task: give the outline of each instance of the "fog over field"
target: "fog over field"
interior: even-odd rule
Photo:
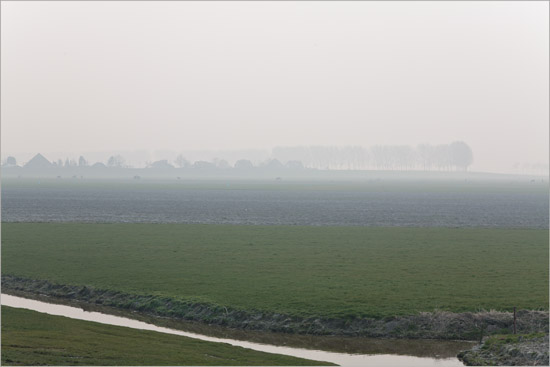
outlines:
[[[0,136],[2,336],[1,365],[300,365],[385,366],[548,365],[549,253],[550,2],[540,1],[0,1]]]
[[[539,182],[489,181],[398,181],[389,179],[351,182],[289,181],[193,181],[189,182],[141,180],[96,181],[84,180],[42,180],[37,184],[35,180],[4,180],[2,191],[2,221],[7,222],[39,222],[186,223],[252,225],[362,226],[407,227],[499,228],[529,228],[548,229],[548,184]]]
[[[548,2],[208,2],[3,2],[1,15],[2,161],[12,155],[20,166],[40,152],[50,161],[77,162],[82,155],[87,161],[107,164],[110,157],[120,155],[128,166],[144,167],[162,159],[175,166],[179,155],[191,164],[197,161],[225,161],[231,166],[243,158],[257,165],[276,158],[283,164],[295,160],[305,164],[313,149],[332,149],[331,157],[337,156],[338,149],[360,152],[346,162],[309,162],[310,166],[322,169],[450,169],[443,164],[410,163],[402,157],[408,153],[464,141],[474,153],[468,171],[548,175],[549,80]],[[400,149],[402,164],[375,163],[375,152],[389,148]]]

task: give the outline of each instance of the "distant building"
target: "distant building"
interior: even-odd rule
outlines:
[[[31,160],[26,163],[24,167],[28,169],[45,169],[50,168],[54,165],[42,155],[43,154],[37,153]]]
[[[150,166],[150,168],[159,169],[170,169],[175,167],[166,161],[168,160],[158,160],[160,161],[153,162]]]

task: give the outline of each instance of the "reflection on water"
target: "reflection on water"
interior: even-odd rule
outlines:
[[[206,325],[202,323],[166,319],[156,322],[154,317],[140,317],[141,320],[175,329],[183,330],[216,337],[251,341],[259,343],[294,347],[308,349],[314,349],[353,354],[390,354],[437,358],[451,358],[456,356],[459,351],[472,348],[475,342],[463,341],[451,341],[416,339],[390,339],[359,337],[325,336],[313,335],[301,335],[281,333],[275,333],[247,330],[230,329],[213,325]]]
[[[458,351],[471,348],[472,342],[439,341],[429,340],[405,340],[295,335],[236,330],[195,323],[184,322],[132,314],[133,319],[103,313],[107,308],[85,305],[86,309],[44,302],[2,294],[1,304],[7,306],[30,309],[35,311],[78,319],[190,337],[213,342],[221,342],[265,352],[282,354],[309,359],[327,361],[346,366],[362,366],[368,364],[378,366],[462,366],[461,362],[455,357]],[[108,313],[122,313],[111,308]],[[153,320],[157,325],[150,324]]]

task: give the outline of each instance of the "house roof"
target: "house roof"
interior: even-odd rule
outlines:
[[[45,158],[42,154],[38,153],[30,160],[26,163],[24,167],[27,168],[48,168],[52,166],[52,163]]]

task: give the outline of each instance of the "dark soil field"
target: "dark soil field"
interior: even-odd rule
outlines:
[[[5,179],[2,183],[2,222],[100,222],[187,223],[257,225],[359,226],[456,227],[487,228],[548,228],[548,184],[539,182],[477,181],[389,181],[379,180],[355,182],[183,181],[100,181],[75,179],[57,180]]]

